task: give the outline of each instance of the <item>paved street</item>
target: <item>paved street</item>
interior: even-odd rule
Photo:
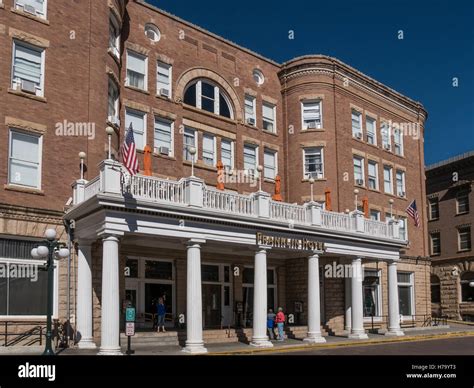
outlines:
[[[327,348],[314,348],[310,350],[302,351],[280,351],[274,355],[352,355],[350,356],[359,355],[474,355],[474,337],[470,337],[450,338],[420,341],[389,343],[383,343],[358,346]]]

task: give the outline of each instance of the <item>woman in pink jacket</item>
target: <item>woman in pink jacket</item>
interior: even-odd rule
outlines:
[[[285,316],[281,307],[279,307],[275,319],[275,323],[277,324],[278,332],[278,341],[284,341],[284,328]]]

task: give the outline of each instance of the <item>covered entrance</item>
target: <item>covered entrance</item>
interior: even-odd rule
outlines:
[[[231,268],[229,264],[216,264],[206,263],[201,266],[202,286],[202,306],[203,328],[216,328],[227,327],[233,323],[233,313],[232,306],[233,302]]]

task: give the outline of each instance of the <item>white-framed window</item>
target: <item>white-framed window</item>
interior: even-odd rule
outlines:
[[[174,122],[160,117],[155,116],[154,135],[154,152],[159,154],[168,156],[173,157],[174,153]]]
[[[225,169],[228,171],[233,169],[234,167],[234,143],[232,140],[226,139],[221,139],[221,160],[223,164]]]
[[[148,59],[146,56],[127,50],[127,68],[126,85],[129,86],[144,90],[147,90],[147,67]]]
[[[262,72],[258,69],[254,69],[252,74],[253,76],[254,81],[260,86],[261,85],[265,82],[265,78]]]
[[[161,61],[157,61],[157,94],[161,96],[171,98],[172,96],[172,87],[171,83],[172,81],[172,66]]]
[[[215,166],[216,164],[217,155],[216,144],[216,137],[212,135],[205,133],[203,135],[202,156],[204,164],[211,166]]]
[[[386,193],[393,194],[393,184],[392,167],[388,166],[384,166],[383,172],[384,182],[384,192]]]
[[[394,129],[394,151],[396,155],[403,156],[404,152],[403,139],[403,135],[402,131],[398,128]]]
[[[364,269],[363,290],[364,306],[363,317],[380,317],[382,314],[382,300],[380,275],[381,271],[376,269]]]
[[[441,254],[441,243],[440,232],[434,232],[430,233],[430,254],[433,255],[437,255]]]
[[[276,106],[272,104],[266,102],[262,102],[262,113],[263,125],[263,129],[269,132],[276,133]]]
[[[469,191],[465,189],[460,191],[456,194],[456,214],[461,214],[468,213],[470,208],[469,207]]]
[[[146,120],[147,114],[133,109],[126,108],[125,117],[125,128],[128,130],[132,124],[136,149],[143,150],[146,144]]]
[[[362,139],[363,138],[362,129],[362,114],[358,111],[354,109],[352,109],[351,117],[352,123],[352,136],[358,139]]]
[[[258,164],[258,146],[253,144],[244,144],[244,170],[250,174],[252,175],[256,172]]]
[[[385,150],[390,151],[391,151],[391,130],[389,124],[385,122],[382,122],[380,131],[381,131],[382,146]]]
[[[410,272],[397,272],[398,284],[399,306],[399,313],[403,316],[410,316],[414,315],[415,311],[414,300],[414,274]]]
[[[405,172],[400,170],[397,170],[396,173],[396,185],[397,195],[401,197],[405,197],[406,195],[405,182]]]
[[[304,168],[303,175],[304,179],[314,178],[316,179],[320,179],[324,178],[324,160],[323,147],[310,147],[303,149],[303,160]]]
[[[117,85],[115,81],[109,76],[108,87],[108,121],[114,124],[118,124],[119,108],[119,90]]]
[[[158,27],[153,24],[149,23],[147,23],[144,28],[145,36],[153,42],[158,42],[161,38],[161,34],[158,28]]]
[[[463,227],[458,227],[458,250],[461,251],[470,251],[471,249],[471,230],[470,226],[461,226]]]
[[[45,50],[43,49],[21,41],[15,40],[13,42],[12,79],[12,88],[18,90],[39,96],[44,96],[45,53]]]
[[[408,229],[407,218],[405,217],[399,217],[398,221],[399,223],[399,235],[400,239],[404,240],[408,240]]]
[[[302,130],[313,129],[318,129],[322,128],[322,105],[321,100],[316,100],[314,101],[305,101],[301,103],[302,117]]]
[[[47,0],[15,0],[15,8],[21,10],[26,13],[45,19],[46,19],[47,7]],[[3,2],[0,0],[0,4]]]
[[[120,26],[118,21],[116,17],[112,14],[111,13],[109,20],[109,49],[112,54],[118,59],[120,56],[120,43],[121,39],[120,34]]]
[[[368,144],[377,145],[377,137],[376,124],[376,120],[370,116],[366,116],[366,132],[367,142]]]
[[[371,209],[369,213],[369,216],[371,220],[380,221],[381,219],[381,212],[377,210],[373,209]]]
[[[184,95],[184,103],[214,114],[233,119],[234,115],[232,106],[229,98],[222,88],[210,80],[204,79],[199,79],[193,81],[187,85]]]
[[[9,184],[28,187],[30,188],[41,189],[41,173],[42,151],[42,143],[43,137],[40,135],[28,133],[11,128],[10,131],[8,168],[8,180]]]
[[[377,190],[379,189],[378,174],[378,163],[374,161],[370,160],[368,160],[368,185],[369,189]]]
[[[194,128],[185,127],[183,134],[183,160],[190,161],[194,160],[195,162],[197,159],[198,151],[197,132]],[[194,158],[189,151],[191,147],[194,147],[196,151],[195,156],[194,154]]]
[[[364,158],[363,158],[359,156],[353,156],[354,179],[356,185],[362,186],[365,184],[364,177]]]
[[[439,200],[436,196],[435,198],[431,198],[428,200],[429,212],[429,220],[435,220],[439,219]]]
[[[277,152],[273,150],[266,148],[264,150],[264,178],[270,179],[274,180],[277,174]]]
[[[245,95],[245,119],[247,124],[254,126],[256,125],[256,100],[255,96]]]

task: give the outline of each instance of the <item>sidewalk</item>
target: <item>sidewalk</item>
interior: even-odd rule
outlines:
[[[208,355],[222,355],[269,354],[297,350],[304,350],[316,348],[348,347],[350,346],[371,345],[398,342],[408,342],[468,336],[474,336],[474,326],[453,323],[452,325],[434,328],[419,328],[406,330],[404,337],[387,337],[382,334],[368,334],[369,338],[365,340],[350,339],[340,336],[331,336],[325,337],[327,342],[322,344],[307,344],[300,340],[288,339],[283,342],[273,341],[274,347],[264,349],[256,348],[244,343],[234,343],[212,344],[206,345],[208,351]],[[132,340],[132,349],[135,350],[135,355],[161,355],[186,356],[187,354],[181,351],[181,347],[173,346],[133,345],[133,338]],[[32,346],[28,347],[16,347],[0,348],[0,356],[5,355],[41,355],[45,348],[38,346]],[[86,350],[75,348],[60,350],[59,355],[96,355],[99,350]],[[123,353],[125,354],[126,346],[122,346]]]

